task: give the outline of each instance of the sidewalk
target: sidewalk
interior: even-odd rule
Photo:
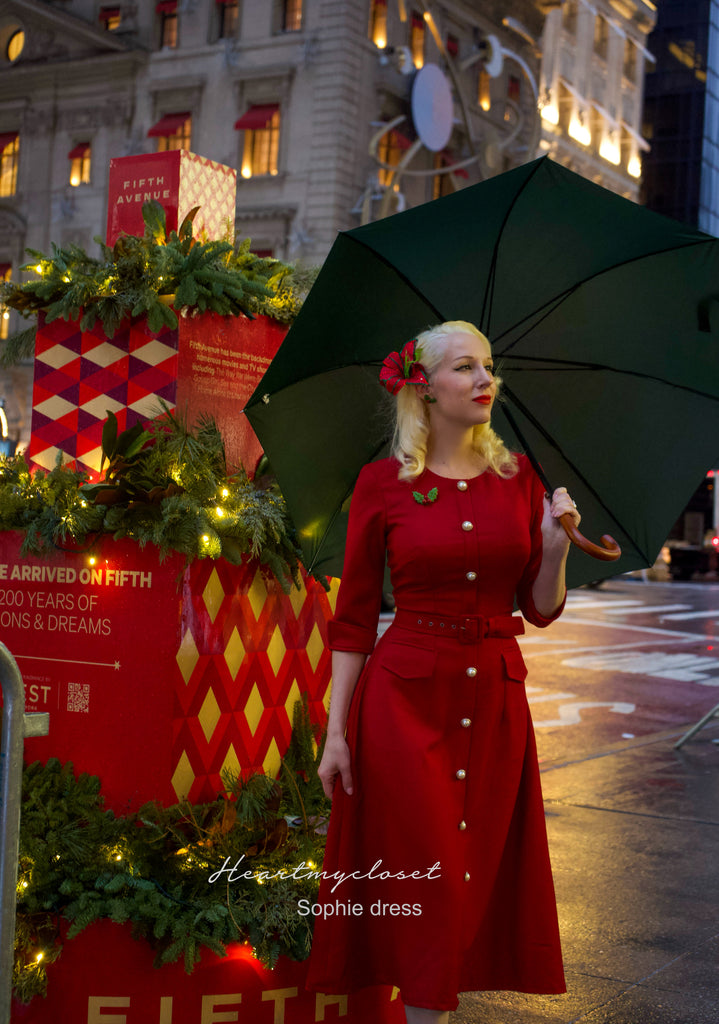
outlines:
[[[526,996],[508,993],[463,994],[451,1024],[651,1024],[716,1024],[719,1016],[719,747],[710,741],[719,736],[719,726],[713,721],[679,751],[672,750],[682,731],[660,734],[612,747],[581,761],[542,764],[542,781],[563,941],[568,992],[561,996]]]

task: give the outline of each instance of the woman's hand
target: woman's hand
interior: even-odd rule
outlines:
[[[336,736],[327,739],[318,771],[319,777],[322,783],[325,795],[332,800],[336,776],[340,775],[344,791],[350,796],[353,791],[349,748],[344,737]]]
[[[564,513],[570,513],[577,527],[581,521],[581,516],[565,487],[559,487],[553,493],[550,499],[545,493],[543,517],[541,527],[544,548],[563,553],[569,550],[570,541],[559,520]]]

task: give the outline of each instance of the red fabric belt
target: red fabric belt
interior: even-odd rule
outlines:
[[[455,617],[445,616],[435,612],[429,613],[397,609],[393,622],[399,627],[425,633],[455,638],[463,643],[470,643],[482,640],[483,638],[510,637],[523,634],[525,630],[524,621],[520,616],[504,615],[489,617],[478,615]]]

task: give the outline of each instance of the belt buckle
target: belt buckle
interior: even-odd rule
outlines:
[[[460,630],[460,642],[465,643],[470,643],[478,641],[482,639],[484,635],[484,630],[485,620],[483,616],[476,616],[474,617],[466,617],[461,621]]]

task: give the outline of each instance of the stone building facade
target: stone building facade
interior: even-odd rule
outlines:
[[[607,188],[635,201],[639,199],[643,155],[650,148],[642,135],[643,90],[646,64],[655,60],[647,49],[647,37],[656,22],[656,6],[649,0],[566,0],[545,3],[546,17],[542,42],[543,53],[540,104],[542,123],[541,149],[571,169]]]

